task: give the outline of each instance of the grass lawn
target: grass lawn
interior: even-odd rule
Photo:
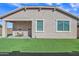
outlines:
[[[18,51],[25,52],[23,51],[28,52],[38,52],[36,51],[40,52],[44,51],[42,52],[52,52],[50,51],[55,52],[61,52],[65,51],[66,52],[75,51],[79,51],[79,40],[77,39],[64,39],[66,40],[60,39],[52,39],[54,40],[48,39],[42,39],[44,40],[40,39],[17,39],[5,38],[1,38],[0,41],[0,52],[7,52],[14,51]]]

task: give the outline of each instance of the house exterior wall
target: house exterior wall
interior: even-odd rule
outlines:
[[[79,26],[77,29],[77,36],[79,39]]]
[[[11,21],[24,21],[27,20],[25,21],[30,20],[32,21],[32,38],[77,38],[77,20],[74,19],[60,12],[56,11],[53,12],[52,10],[39,10],[41,11],[35,10],[26,10],[26,12],[22,11],[8,17],[5,17],[7,18],[3,20],[8,20],[9,19]],[[71,24],[71,28],[70,32],[56,32],[56,20],[59,20],[57,19],[68,20],[69,20]],[[36,20],[39,20],[37,19],[42,20],[43,18],[44,24],[44,32],[36,32]],[[23,24],[24,27],[22,28],[26,28],[25,27]]]

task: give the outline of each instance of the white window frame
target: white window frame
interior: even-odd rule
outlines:
[[[44,19],[36,19],[36,24],[35,29],[36,27],[36,32],[44,32],[44,27],[45,29],[44,23]],[[37,22],[38,20],[42,20],[43,22],[43,31],[37,31]]]
[[[66,19],[62,20],[64,19],[60,19],[56,20],[56,33],[57,32],[71,32],[71,21]],[[69,31],[60,31],[57,29],[58,27],[57,28],[58,21],[69,21]]]

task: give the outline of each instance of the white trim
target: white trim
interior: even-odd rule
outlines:
[[[36,27],[36,32],[44,32],[44,19],[36,19],[35,23],[36,23],[35,29]],[[42,20],[43,22],[43,31],[37,31],[37,22],[38,20]]]
[[[56,20],[56,32],[71,32],[71,21],[69,20],[57,19],[59,20]],[[69,21],[69,31],[58,31],[57,28],[57,21],[65,21]]]
[[[2,20],[9,21],[33,21],[35,19],[4,19]]]

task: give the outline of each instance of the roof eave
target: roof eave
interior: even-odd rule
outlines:
[[[24,7],[18,8],[8,13],[1,16],[0,15],[0,19],[2,19],[6,17],[19,11],[26,8],[54,8],[54,9],[64,13],[68,16],[68,15],[78,20],[79,20],[79,17],[76,16],[66,11],[65,11],[62,9],[58,7],[46,6],[26,6]]]
[[[79,17],[72,14],[60,8],[56,7],[56,9],[66,14],[68,15],[66,16],[71,16],[71,17],[76,19],[79,20]]]

